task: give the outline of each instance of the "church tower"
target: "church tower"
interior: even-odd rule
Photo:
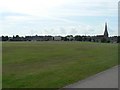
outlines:
[[[105,26],[104,37],[107,38],[108,36],[107,24],[107,23],[106,21]]]

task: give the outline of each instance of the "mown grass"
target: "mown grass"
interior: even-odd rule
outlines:
[[[87,77],[95,74],[102,71],[114,66],[117,65],[118,61],[118,45],[116,44],[96,43],[84,42],[3,42],[3,52],[2,50],[3,56],[2,62],[3,64],[3,84],[2,82],[3,88],[60,88],[72,83],[86,78]]]

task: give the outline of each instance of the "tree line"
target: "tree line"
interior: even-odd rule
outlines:
[[[54,37],[55,39],[55,36],[36,36],[38,35],[34,36],[23,36],[25,37],[21,36],[21,37],[18,35],[11,37],[7,36],[3,36],[1,37],[1,41],[34,41],[32,40],[39,41],[48,41],[53,40]],[[74,36],[72,35],[68,35],[66,36],[62,37],[64,36],[58,36],[62,38],[59,40],[64,41],[89,41],[92,42],[90,41],[95,42],[100,42],[97,40],[100,40],[96,37],[98,36],[82,36],[78,35]],[[120,36],[115,36],[111,37],[108,37],[108,39],[104,38],[104,37],[99,39],[101,40],[99,41],[104,42],[108,42],[108,44],[111,40],[116,41],[113,39],[117,38],[117,41],[115,42],[119,43],[120,41]]]

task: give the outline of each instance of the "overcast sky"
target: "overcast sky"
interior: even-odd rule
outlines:
[[[117,35],[118,31],[118,0],[0,0],[0,35],[7,35],[11,36],[13,35],[17,35],[17,34],[21,36],[30,35],[51,35],[55,36],[56,35],[60,35],[64,36],[69,34],[70,35],[94,35],[103,34],[104,30],[104,23],[107,22],[108,22],[108,31],[111,36],[116,35]]]

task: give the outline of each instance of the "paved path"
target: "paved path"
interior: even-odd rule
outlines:
[[[110,69],[97,74],[88,78],[84,80],[82,80],[76,83],[69,85],[63,88],[118,88],[118,66],[116,66]],[[120,66],[119,69],[120,71]]]

